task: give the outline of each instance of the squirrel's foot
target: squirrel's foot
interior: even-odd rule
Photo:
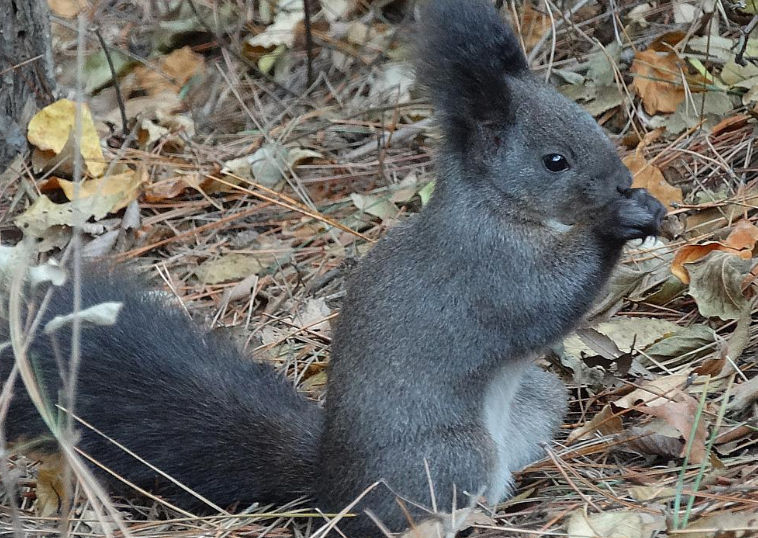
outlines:
[[[649,236],[654,236],[659,234],[662,221],[667,212],[665,206],[644,189],[643,188],[628,189],[621,193],[621,197],[614,202],[615,207],[616,219],[603,233],[608,235],[619,241],[624,242],[635,239],[643,239]]]

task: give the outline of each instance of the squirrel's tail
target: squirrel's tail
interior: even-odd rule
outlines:
[[[456,146],[471,124],[483,120],[494,122],[511,112],[506,76],[523,76],[529,72],[527,62],[517,37],[489,0],[428,0],[421,9],[419,31],[416,38],[417,78],[425,84],[433,104],[439,113],[448,138]]]
[[[182,484],[223,508],[237,502],[286,502],[311,493],[316,479],[318,445],[323,423],[321,409],[298,394],[291,385],[268,365],[257,363],[242,355],[230,340],[199,330],[186,314],[133,275],[88,269],[82,279],[82,309],[105,302],[124,303],[115,326],[83,326],[75,414]],[[80,436],[79,448],[117,474],[139,486],[168,496],[171,500],[191,509],[200,504],[194,496],[179,488],[89,428],[77,424]],[[55,331],[52,342],[49,336],[39,333],[27,354],[50,406],[55,406],[61,386],[58,359],[67,365],[72,343],[69,326]],[[4,425],[6,438],[27,440],[46,435],[47,429],[19,381]],[[71,313],[73,297],[71,285],[55,288],[45,318]],[[0,379],[6,380],[13,364],[13,351],[0,345]],[[8,319],[0,319],[0,344],[8,340]]]

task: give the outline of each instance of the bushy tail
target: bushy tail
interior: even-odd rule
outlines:
[[[284,502],[311,494],[317,469],[317,454],[322,425],[321,409],[301,396],[269,366],[246,359],[228,339],[199,330],[179,307],[173,306],[134,276],[89,269],[83,277],[82,308],[105,302],[123,302],[116,326],[85,327],[81,334],[81,362],[75,411],[77,415],[178,481],[221,507],[235,503]],[[77,426],[82,436],[78,446],[105,466],[144,489],[164,494],[189,509],[200,505],[199,501],[85,426]],[[61,385],[54,348],[65,363],[71,348],[70,329],[64,328],[55,332],[55,349],[47,336],[38,335],[28,353],[50,404],[54,406]],[[4,427],[9,440],[47,435],[46,428],[19,381]],[[55,289],[46,318],[71,312],[73,297],[70,285]],[[0,350],[0,379],[6,379],[14,361],[11,349]],[[0,320],[0,343],[7,340],[8,320]]]
[[[420,12],[419,29],[416,41],[416,50],[418,79],[425,85],[447,131],[454,139],[463,134],[459,130],[481,119],[496,121],[509,112],[509,102],[507,76],[520,76],[528,72],[528,65],[518,40],[511,28],[503,20],[489,0],[427,0]]]

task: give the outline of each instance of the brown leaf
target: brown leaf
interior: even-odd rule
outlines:
[[[689,263],[693,263],[705,257],[713,251],[720,251],[736,255],[743,259],[748,260],[752,258],[752,252],[758,239],[758,227],[746,220],[740,220],[724,242],[711,241],[696,245],[685,245],[676,252],[671,269],[672,273],[686,284],[690,284],[690,276],[688,270],[684,265]]]
[[[649,114],[654,114],[658,112],[671,113],[675,112],[678,106],[685,99],[685,92],[682,86],[682,62],[674,52],[659,52],[649,49],[637,53],[631,67],[631,72],[635,75],[632,87],[641,98],[645,111]]]
[[[571,432],[567,440],[567,444],[577,440],[587,438],[597,431],[603,435],[607,435],[619,433],[623,432],[623,425],[621,417],[614,414],[609,404],[605,405],[602,410],[598,413],[587,423]]]
[[[749,221],[743,219],[737,223],[725,242],[728,246],[738,250],[747,250],[752,252],[758,239],[758,228]],[[741,257],[748,259],[743,256]]]
[[[645,188],[662,203],[670,209],[676,204],[681,204],[683,199],[681,188],[672,186],[667,182],[659,168],[647,161],[639,150],[633,154],[629,155],[622,160],[634,177],[633,188]]]
[[[159,63],[158,70],[152,69],[142,66],[135,68],[134,73],[138,86],[149,95],[156,95],[168,91],[177,94],[192,77],[202,72],[204,68],[204,57],[192,51],[190,47],[186,46],[169,54]]]
[[[710,241],[696,245],[686,245],[677,250],[674,259],[672,263],[671,272],[685,284],[690,284],[690,276],[685,264],[697,262],[712,252],[717,251],[727,252],[736,255],[741,256],[739,251],[719,242],[714,241]]]
[[[664,405],[672,399],[677,390],[684,387],[688,379],[688,375],[684,374],[676,374],[663,377],[644,383],[638,388],[614,402],[615,406],[623,408],[629,408],[641,403],[649,407]]]
[[[647,414],[661,418],[678,431],[685,442],[689,441],[694,426],[694,421],[698,408],[698,402],[691,396],[681,392],[676,395],[677,401],[670,401],[654,407],[642,406],[638,410]],[[691,447],[684,447],[680,456],[684,456],[689,450],[689,458],[693,463],[698,464],[704,461],[706,453],[706,444],[707,432],[702,414],[701,419],[695,429]]]

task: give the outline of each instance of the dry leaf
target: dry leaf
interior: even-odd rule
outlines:
[[[635,75],[632,87],[641,98],[645,111],[649,114],[654,114],[658,112],[673,113],[685,97],[681,73],[682,63],[674,52],[658,52],[651,49],[636,53],[630,72]]]
[[[217,284],[234,281],[238,281],[260,272],[265,268],[256,257],[246,254],[232,253],[217,259],[206,261],[198,267],[195,274],[200,281],[205,284]]]
[[[758,399],[758,376],[756,376],[751,379],[735,386],[732,392],[733,398],[729,404],[728,409],[735,411],[742,411]]]
[[[654,407],[644,406],[638,407],[639,411],[658,417],[677,430],[685,442],[689,441],[694,424],[693,420],[697,413],[698,403],[693,397],[679,391],[675,396],[677,401],[668,401]],[[707,432],[702,414],[701,419],[697,425],[691,447],[683,447],[683,452],[678,455],[683,456],[688,451],[691,463],[698,464],[705,460],[706,454],[706,446]]]
[[[49,161],[60,155],[68,144],[71,148],[71,155],[66,157],[73,168],[73,142],[69,142],[75,136],[76,112],[76,103],[66,99],[62,99],[40,110],[29,122],[27,137],[30,143],[43,153],[38,155],[38,159],[43,156]],[[85,163],[88,172],[95,177],[102,175],[107,170],[99,138],[89,108],[86,104],[81,104],[81,134],[80,151]]]
[[[597,431],[603,435],[609,435],[623,432],[623,423],[621,417],[615,415],[609,405],[605,405],[602,410],[593,417],[592,420],[571,432],[566,443],[571,443],[577,440],[584,439],[589,437]]]
[[[531,2],[525,2],[518,24],[525,47],[529,51],[533,49],[542,39],[545,34],[551,30],[551,25],[550,18],[545,14],[537,10],[533,7]]]
[[[742,281],[750,271],[752,263],[750,259],[744,259],[729,252],[713,251],[701,260],[687,265],[687,270],[690,276],[689,293],[696,301],[700,314],[705,317],[718,317],[726,321],[740,318],[742,312],[749,304],[742,291]]]
[[[51,12],[57,16],[66,19],[71,19],[77,16],[82,11],[88,7],[89,3],[85,0],[47,0],[47,2]]]
[[[665,518],[660,515],[655,515],[645,512],[634,512],[630,511],[616,512],[607,512],[596,514],[587,514],[583,509],[572,514],[567,523],[567,534],[569,538],[650,538],[656,531],[665,530]]]
[[[672,399],[677,390],[683,388],[686,384],[689,376],[685,374],[677,374],[663,377],[650,381],[644,383],[638,388],[614,402],[615,406],[623,408],[629,408],[641,403],[649,407],[664,405]]]
[[[141,66],[134,69],[134,74],[139,88],[151,96],[167,92],[178,94],[184,85],[193,77],[203,72],[204,68],[204,57],[194,52],[187,46],[172,52],[160,61],[157,70]]]
[[[638,150],[636,153],[629,155],[622,160],[633,175],[633,188],[645,188],[656,198],[662,203],[670,209],[674,208],[674,204],[681,204],[683,199],[681,188],[671,186],[665,179],[662,173],[658,167],[648,162]]]
[[[52,517],[58,515],[60,509],[63,504],[64,498],[66,491],[63,480],[65,462],[60,454],[43,454],[40,456],[35,454],[42,462],[39,468],[36,489],[37,502],[35,506],[35,511],[39,517]]]
[[[667,458],[681,458],[685,447],[685,443],[678,431],[661,419],[656,419],[651,422],[640,427],[632,427],[620,438],[624,443],[624,447],[639,454],[661,456]]]
[[[758,531],[758,516],[757,512],[745,511],[743,512],[730,512],[712,513],[700,518],[695,522],[686,527],[687,532],[682,535],[691,538],[747,538],[751,536],[755,536]],[[702,532],[690,532],[701,528]]]
[[[126,207],[140,196],[142,187],[148,180],[146,168],[142,167],[136,170],[129,170],[125,172],[94,179],[86,180],[79,183],[78,193],[74,182],[54,177],[41,187],[41,192],[48,192],[56,188],[60,188],[69,200],[73,201],[77,195],[80,200],[91,198],[99,198],[106,197],[112,202],[111,206],[107,209],[107,213],[114,213]]]
[[[62,204],[55,204],[45,195],[40,196],[24,213],[14,219],[15,224],[26,236],[40,239],[45,237],[49,228],[56,226],[74,226],[75,213],[73,208],[77,208],[80,221],[84,222],[90,218],[101,219],[106,215],[120,198],[119,194],[114,195],[92,197]]]
[[[758,239],[758,227],[746,220],[741,220],[723,243],[711,241],[696,245],[686,245],[680,248],[676,253],[672,263],[671,272],[686,284],[690,284],[690,275],[685,265],[702,259],[712,252],[717,251],[725,252],[747,260],[752,259],[752,252]]]

